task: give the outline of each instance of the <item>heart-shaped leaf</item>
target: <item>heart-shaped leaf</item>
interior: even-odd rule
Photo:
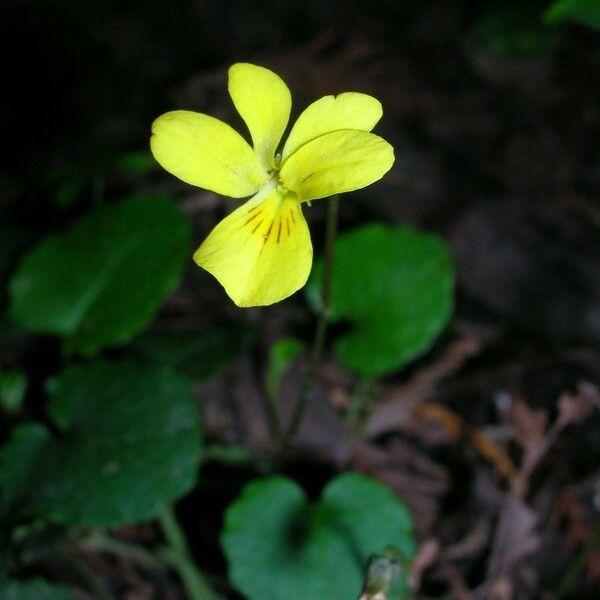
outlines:
[[[476,46],[491,56],[504,61],[517,61],[537,58],[548,56],[559,39],[555,29],[545,26],[540,17],[541,6],[533,2],[522,2],[518,3],[489,3],[483,4],[482,12],[471,28],[471,37]]]
[[[10,315],[21,326],[33,332],[54,334],[63,336],[70,351],[90,356],[107,346],[124,343],[143,330],[156,313],[165,297],[180,280],[190,243],[190,223],[174,202],[164,198],[133,198],[114,205],[103,207],[82,218],[65,231],[48,236],[25,257],[10,283]]]
[[[10,513],[12,509],[18,510],[23,504],[31,493],[35,482],[39,463],[48,442],[51,438],[48,429],[40,424],[31,422],[19,426],[14,429],[8,441],[2,448],[0,452],[0,514],[6,515]]]
[[[16,370],[0,371],[0,410],[7,414],[14,415],[18,413],[21,408],[24,399],[28,384],[28,380],[24,371],[17,369]]]
[[[284,477],[276,476],[250,483],[236,502],[227,510],[221,543],[228,560],[230,579],[249,600],[261,600],[265,598],[346,600],[359,597],[369,556],[392,544],[410,561],[415,545],[408,511],[389,489],[377,482],[356,474],[344,474],[331,481],[325,489],[319,502],[312,505],[299,485]],[[403,574],[400,581],[392,598],[398,598],[406,580]]]
[[[10,274],[14,270],[15,264],[20,254],[30,241],[30,235],[13,224],[0,223],[0,311],[4,312],[6,296],[6,282]],[[2,326],[0,323],[0,331],[2,331]]]
[[[3,504],[19,502],[18,510],[58,523],[109,526],[153,518],[162,507],[182,496],[194,486],[200,456],[200,436],[198,410],[187,380],[165,369],[139,365],[130,360],[117,363],[100,362],[91,365],[70,367],[52,382],[49,414],[61,434],[53,437],[43,426],[31,424],[17,428],[8,444],[0,454],[0,487]]]
[[[544,21],[549,24],[567,21],[573,21],[596,29],[600,29],[600,3],[596,0],[557,0],[547,8],[544,14]]]
[[[351,325],[350,331],[336,340],[334,347],[337,355],[344,366],[364,376],[384,375],[401,368],[428,350],[447,324],[453,309],[454,268],[447,248],[438,237],[420,232],[407,227],[370,224],[340,236],[336,244],[332,288],[332,321],[349,320]],[[321,259],[316,265],[308,290],[309,300],[314,307],[318,306],[320,283],[323,268]]]

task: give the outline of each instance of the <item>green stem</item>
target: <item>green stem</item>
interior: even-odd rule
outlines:
[[[337,232],[339,194],[329,198],[327,214],[324,259],[324,267],[321,290],[321,300],[317,324],[314,337],[309,366],[303,382],[299,398],[291,417],[286,436],[286,442],[292,441],[298,431],[312,393],[317,367],[322,360],[330,309],[335,243]]]
[[[166,507],[161,512],[158,519],[164,536],[168,546],[160,553],[160,557],[178,572],[190,600],[213,600],[215,596],[191,558],[185,536],[177,521],[172,507]]]
[[[266,404],[272,426],[273,434],[276,440],[280,442],[282,441],[284,436],[281,418],[281,413],[277,397],[267,390],[266,393]]]

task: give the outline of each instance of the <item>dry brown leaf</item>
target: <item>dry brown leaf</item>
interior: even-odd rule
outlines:
[[[440,544],[438,540],[433,538],[428,538],[422,542],[417,551],[417,552],[410,565],[409,582],[409,586],[414,594],[419,590],[423,573],[426,569],[433,565],[437,558],[440,552]]]
[[[515,439],[523,449],[523,455],[519,472],[513,480],[513,490],[519,495],[523,497],[527,492],[530,477],[566,427],[580,422],[590,414],[594,408],[600,406],[600,393],[596,387],[586,382],[580,382],[576,394],[565,393],[560,396],[558,403],[559,415],[552,425],[546,429],[547,415],[544,411],[534,410],[521,401],[514,402],[511,413],[514,425]]]
[[[494,466],[496,470],[508,480],[512,480],[517,473],[517,469],[503,447],[494,441],[482,431],[473,428],[469,425],[458,415],[445,406],[435,403],[422,403],[414,410],[419,417],[436,422],[446,433],[448,439],[455,441],[461,436],[465,437],[477,451],[483,457]]]
[[[442,574],[449,586],[451,591],[451,597],[456,600],[472,600],[472,595],[462,575],[454,566],[449,563],[443,563],[441,569]]]
[[[500,513],[495,533],[487,571],[488,587],[490,592],[498,582],[511,576],[512,571],[526,558],[534,553],[540,548],[541,540],[536,528],[538,520],[535,512],[514,494],[508,494]]]
[[[395,440],[386,448],[363,442],[358,442],[352,446],[348,462],[338,464],[339,468],[350,468],[376,478],[388,485],[404,500],[410,509],[416,531],[420,536],[429,532],[438,514],[441,499],[448,489],[448,478],[446,470],[417,450],[408,445]]]
[[[557,420],[560,424],[561,428],[581,422],[592,412],[594,408],[600,408],[600,390],[592,384],[584,381],[579,383],[577,391],[575,394],[566,393],[562,394],[558,401],[559,416]]]
[[[443,560],[450,561],[460,560],[466,558],[472,558],[481,554],[487,545],[489,541],[492,531],[491,520],[483,516],[475,522],[472,529],[460,540],[454,544],[443,549],[442,554]]]
[[[413,420],[412,412],[415,405],[431,397],[442,380],[456,372],[470,358],[477,354],[481,349],[482,343],[479,337],[472,335],[453,341],[443,355],[436,361],[425,368],[421,369],[409,383],[389,390],[386,394],[387,400],[379,404],[374,410],[365,427],[365,437],[372,439],[384,433],[392,430],[409,428]]]
[[[513,439],[523,450],[526,453],[530,452],[541,444],[546,432],[548,421],[548,415],[546,411],[533,409],[521,398],[513,398],[511,402],[509,413],[509,417],[513,427]]]

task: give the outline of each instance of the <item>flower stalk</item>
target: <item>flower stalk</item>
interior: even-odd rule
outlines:
[[[190,600],[214,600],[215,596],[191,557],[185,536],[177,521],[172,507],[166,507],[161,512],[158,519],[167,545],[160,553],[160,558],[174,569],[180,577]]]
[[[290,443],[297,434],[312,393],[318,365],[321,363],[325,344],[327,327],[330,315],[331,303],[331,295],[334,263],[335,245],[337,231],[339,200],[339,195],[335,195],[329,198],[327,210],[324,258],[324,265],[318,319],[313,342],[308,370],[304,378],[299,398],[291,417],[286,436],[286,443]]]

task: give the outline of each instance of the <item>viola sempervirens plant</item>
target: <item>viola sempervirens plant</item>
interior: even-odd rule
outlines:
[[[394,163],[393,147],[379,136],[369,133],[382,116],[380,101],[366,94],[350,92],[324,97],[313,103],[299,116],[280,152],[278,146],[288,123],[291,107],[291,93],[281,78],[268,69],[240,62],[230,67],[228,87],[233,103],[249,129],[253,144],[253,148],[234,130],[222,121],[204,114],[181,110],[169,112],[156,119],[152,127],[151,149],[154,156],[165,169],[187,183],[235,198],[252,197],[218,224],[194,254],[195,262],[215,276],[235,303],[241,307],[273,304],[289,296],[305,284],[312,265],[312,246],[309,231],[301,209],[301,203],[364,187],[380,179]]]

